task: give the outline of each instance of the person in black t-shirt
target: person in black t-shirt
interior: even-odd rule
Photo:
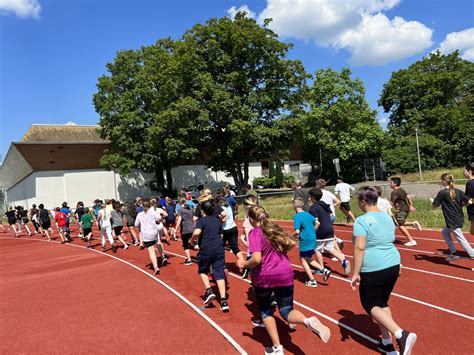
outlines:
[[[474,234],[474,178],[474,163],[470,163],[464,167],[464,171],[463,172],[464,176],[469,180],[467,181],[465,189],[465,193],[470,199],[473,203],[469,204],[467,207],[468,218],[470,222],[470,234]]]
[[[42,235],[42,237],[46,236],[48,241],[51,241],[51,238],[53,234],[53,230],[51,228],[51,219],[50,221],[51,214],[49,210],[45,209],[43,204],[39,204],[38,209],[39,207],[38,216],[38,221],[40,222],[41,228],[40,226],[40,231]]]
[[[198,239],[199,250],[198,257],[198,272],[205,287],[204,304],[209,305],[216,297],[210,285],[209,273],[212,266],[213,274],[218,286],[220,296],[221,310],[225,312],[229,311],[229,307],[226,298],[226,289],[224,269],[225,269],[225,256],[223,240],[221,236],[222,232],[222,225],[221,221],[213,216],[214,208],[212,201],[206,201],[200,203],[202,213],[203,217],[198,220],[192,236],[191,241]]]
[[[460,190],[455,188],[453,183],[454,179],[452,174],[446,173],[441,175],[441,183],[444,188],[438,192],[437,196],[432,202],[433,209],[441,206],[446,225],[441,232],[448,246],[450,253],[446,260],[449,261],[456,260],[460,258],[456,253],[456,249],[453,242],[452,243],[451,233],[455,236],[461,246],[468,254],[472,260],[474,257],[474,251],[470,244],[465,238],[461,229],[464,223],[464,217],[462,209],[463,204],[472,204],[472,200]]]
[[[78,238],[79,236],[82,240],[84,238],[84,234],[82,225],[81,220],[82,217],[85,213],[84,203],[81,201],[79,201],[76,206],[76,209],[74,214],[75,216],[75,220],[77,221],[79,229],[79,231]]]
[[[14,207],[10,207],[8,211],[4,213],[7,218],[9,226],[10,224],[11,231],[14,235],[15,237],[19,237],[18,236],[15,225],[16,223],[16,211],[12,208]]]

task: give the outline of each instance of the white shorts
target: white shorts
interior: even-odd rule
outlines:
[[[332,238],[330,239],[321,241],[317,241],[317,244],[316,251],[321,253],[328,252],[329,252],[334,249],[334,238]]]

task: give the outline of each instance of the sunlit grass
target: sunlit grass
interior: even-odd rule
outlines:
[[[455,180],[464,180],[465,178],[463,174],[463,170],[462,166],[457,168],[450,168],[452,169],[445,168],[433,170],[423,171],[422,169],[423,181],[434,181],[438,182],[440,180],[440,176],[444,173],[450,173],[454,175]],[[414,173],[402,174],[394,174],[391,176],[397,176],[401,178],[403,182],[420,182],[420,177],[419,172]]]

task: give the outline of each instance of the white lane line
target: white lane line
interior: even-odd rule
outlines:
[[[239,353],[243,355],[248,353],[230,336],[230,335],[208,316],[204,313],[196,306],[190,301],[186,298],[180,293],[166,283],[147,272],[136,266],[124,260],[112,255],[98,251],[94,249],[90,249],[83,246],[67,243],[66,245],[84,249],[95,252],[95,253],[112,258],[125,264],[141,272],[155,281],[171,292],[192,309],[205,320],[223,336],[237,351]],[[59,244],[59,242],[34,239],[25,239],[17,238],[14,240],[39,241],[37,242],[54,243]],[[0,237],[0,239],[11,239],[13,238]]]
[[[341,322],[327,315],[315,310],[314,309],[299,302],[294,301],[294,303],[303,308],[328,320],[333,323],[352,332],[357,335],[375,344],[379,344],[379,341]],[[226,273],[244,282],[250,283],[250,281],[245,279],[241,279],[241,276],[231,272]],[[173,252],[167,251],[165,252],[169,254],[185,259],[187,258],[182,255]]]
[[[409,270],[424,273],[431,274],[436,276],[449,278],[458,280],[471,283],[474,283],[474,280],[470,279],[467,279],[450,275],[446,274],[438,273],[420,269],[413,268],[403,265],[403,270]],[[346,257],[354,259],[353,258],[353,256],[345,254],[344,254]]]
[[[474,320],[474,317],[442,307],[426,302],[422,301],[406,296],[396,293],[392,292],[391,295],[417,303],[436,309],[441,311],[462,317],[470,320]],[[350,279],[346,278],[339,277],[332,274],[330,278],[334,278],[342,281],[350,283],[351,281]],[[299,265],[295,264],[290,264],[293,266],[297,268],[303,269],[303,267]]]

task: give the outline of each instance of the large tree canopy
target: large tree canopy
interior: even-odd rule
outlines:
[[[248,182],[248,170],[250,162],[268,158],[276,152],[283,152],[291,142],[291,135],[295,128],[294,122],[283,114],[289,112],[301,103],[303,90],[305,86],[306,74],[300,61],[284,59],[290,45],[279,41],[276,34],[265,26],[259,26],[255,20],[246,17],[244,13],[238,13],[233,20],[229,18],[211,19],[204,25],[196,25],[185,33],[175,52],[180,64],[180,74],[183,79],[182,95],[198,101],[201,112],[199,116],[202,121],[201,140],[202,151],[207,161],[207,165],[214,170],[224,171],[231,175],[239,188]]]
[[[351,79],[351,70],[345,67],[340,73],[331,69],[324,69],[316,71],[313,84],[308,92],[306,104],[307,111],[301,115],[301,119],[303,150],[306,158],[314,163],[320,163],[320,149],[325,161],[330,163],[333,158],[340,158],[343,165],[351,165],[355,168],[343,170],[344,175],[349,175],[358,166],[363,167],[360,159],[379,154],[384,134],[376,119],[376,112],[370,108],[365,98],[365,89],[362,82],[357,79]]]
[[[407,143],[401,138],[414,135],[414,128],[418,125],[420,133],[426,137],[425,141],[434,143],[439,139],[441,144],[429,146],[428,152],[432,149],[446,149],[445,160],[438,160],[438,166],[446,166],[464,163],[473,159],[474,123],[473,110],[474,64],[460,58],[458,52],[446,55],[436,52],[415,63],[408,68],[394,72],[382,91],[379,103],[389,115],[389,134],[396,139],[396,145],[391,148],[402,151]]]

